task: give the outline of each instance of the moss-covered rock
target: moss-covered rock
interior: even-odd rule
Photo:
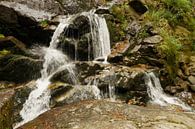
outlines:
[[[36,78],[40,77],[40,71],[42,67],[42,61],[28,57],[23,56],[19,55],[8,55],[1,58],[0,59],[0,80],[3,81],[9,81],[18,83],[23,82],[29,81],[33,79],[38,79]]]

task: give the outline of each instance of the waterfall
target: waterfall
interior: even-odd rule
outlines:
[[[147,86],[147,90],[149,97],[150,98],[152,103],[158,104],[162,106],[166,106],[170,104],[170,105],[174,105],[182,107],[185,110],[190,111],[192,110],[190,106],[187,105],[178,98],[176,97],[172,97],[164,93],[163,88],[161,86],[159,78],[156,77],[154,73],[150,72],[152,73],[147,73],[146,76],[145,83],[146,83],[148,87]]]
[[[115,91],[116,93],[115,89],[115,86],[114,86],[110,84],[109,83],[108,89],[109,97],[111,101],[115,101],[116,100]]]
[[[41,114],[50,109],[49,105],[50,99],[50,89],[49,91],[48,86],[50,83],[50,78],[57,72],[61,70],[66,69],[69,71],[70,78],[72,79],[73,83],[76,83],[77,81],[75,74],[74,75],[73,65],[71,65],[69,60],[67,56],[65,55],[60,51],[56,49],[58,42],[59,42],[58,39],[60,35],[63,31],[68,25],[69,17],[68,20],[66,18],[65,22],[60,23],[53,35],[52,39],[48,48],[44,48],[43,46],[42,50],[44,54],[44,59],[43,68],[41,71],[41,78],[39,78],[36,82],[36,87],[30,94],[28,98],[25,103],[24,102],[23,108],[20,112],[21,118],[22,116],[23,121],[17,124],[14,128],[17,128],[28,122],[32,120]]]
[[[67,30],[70,24],[74,18],[74,16],[70,16],[65,19],[61,20],[52,37],[49,48],[57,48],[59,42],[59,38],[60,34],[64,32],[65,30],[66,32],[66,28]]]
[[[93,51],[94,59],[96,60],[103,59],[105,63],[106,61],[107,63],[107,56],[111,53],[110,44],[110,37],[106,21],[104,17],[97,14],[95,14],[95,10],[93,10],[89,12],[85,12],[81,14],[88,17],[90,23],[90,27],[92,39]]]
[[[22,116],[23,121],[20,122],[14,127],[15,129],[32,120],[50,109],[49,105],[50,99],[50,91],[47,87],[51,84],[50,79],[54,74],[65,69],[67,69],[69,73],[69,75],[73,83],[76,84],[78,83],[76,76],[74,72],[74,67],[71,63],[67,56],[62,53],[61,51],[57,50],[60,35],[67,29],[72,21],[75,17],[76,16],[71,16],[61,21],[54,33],[51,40],[50,45],[48,48],[44,47],[41,48],[41,53],[42,51],[44,55],[44,59],[43,68],[41,71],[41,78],[39,78],[36,82],[36,87],[30,94],[28,98],[24,104],[23,103],[23,108],[20,112],[21,118]],[[111,53],[110,46],[110,37],[105,18],[94,13],[94,11],[91,11],[86,13],[82,13],[83,16],[83,14],[89,18],[90,23],[93,46],[93,54],[95,59],[104,59],[104,62],[108,61],[107,60],[107,56]],[[96,98],[99,98],[99,89],[95,85],[91,86],[91,91],[95,93]],[[111,86],[109,84],[109,91],[111,92],[113,90]],[[110,96],[114,96],[110,93],[109,95]]]

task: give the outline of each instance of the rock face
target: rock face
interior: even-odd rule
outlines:
[[[0,128],[3,129],[10,129],[12,128],[13,120],[13,106],[14,102],[13,99],[14,95],[14,91],[12,90],[3,90],[5,91],[0,91]]]
[[[12,7],[8,6],[8,3],[2,4],[0,0],[0,11],[4,13],[1,13],[0,16],[0,30],[5,36],[9,36],[11,35],[24,42],[28,46],[38,42],[39,43],[46,44],[50,41],[50,37],[52,33],[52,31],[48,30],[44,30],[39,26],[37,25],[39,24],[37,19],[30,15],[28,15],[22,10],[13,9]],[[38,10],[35,14],[36,16],[39,14]],[[18,9],[22,8],[23,7],[18,7]],[[11,4],[14,6],[15,6],[15,4]],[[30,13],[32,12],[30,11],[29,11]],[[45,19],[40,19],[43,20]],[[41,15],[40,17],[42,17]],[[28,9],[27,10],[28,12]]]
[[[143,67],[138,66],[133,67],[119,66],[115,66],[111,64],[105,64],[90,62],[77,62],[75,65],[77,70],[78,70],[76,75],[77,75],[79,81],[83,88],[75,90],[77,91],[81,91],[81,89],[84,93],[86,91],[85,89],[86,85],[96,85],[100,90],[103,95],[102,97],[106,96],[107,93],[108,95],[109,87],[111,86],[115,89],[115,93],[116,97],[125,101],[136,98],[136,99],[139,98],[139,101],[145,103],[148,101],[147,86],[145,83],[145,74],[146,72],[150,72],[154,69],[149,69],[145,68],[148,66],[141,66]],[[51,81],[55,83],[57,82],[61,82],[70,84],[70,89],[74,88],[72,87],[73,83],[69,82],[68,79],[68,75],[66,70],[62,71],[57,73],[51,78]],[[66,94],[71,92],[72,91],[67,89],[67,86],[62,86],[61,89],[62,90],[58,89],[59,93],[61,91]],[[63,90],[64,88],[66,91],[65,93]],[[73,96],[74,98],[74,94],[72,94]]]
[[[15,2],[17,4],[21,4],[27,6],[29,8],[36,10],[44,10],[42,11],[58,14],[73,14],[89,10],[90,9],[96,5],[96,1],[94,0],[41,0],[43,1],[31,0],[28,1],[24,0],[0,0],[2,1]]]
[[[195,117],[194,113],[189,114],[181,112],[173,112],[161,109],[154,109],[134,106],[125,104],[115,103],[104,101],[85,101],[74,104],[68,105],[51,110],[40,116],[36,119],[30,122],[19,128],[20,129],[41,129],[45,128],[50,129],[73,128],[82,129],[101,129],[105,128],[108,129],[112,128],[117,129],[122,129],[126,128],[131,129],[136,129],[140,128],[147,129],[167,128],[172,129],[184,129],[195,128],[194,121],[195,123]]]

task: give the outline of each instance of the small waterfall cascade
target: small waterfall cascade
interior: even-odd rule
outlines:
[[[44,53],[44,59],[43,68],[41,71],[41,78],[36,81],[36,87],[30,94],[28,98],[25,103],[24,102],[23,108],[20,112],[20,114],[23,119],[23,121],[17,124],[14,128],[17,128],[28,122],[32,120],[41,114],[50,109],[49,105],[50,99],[50,89],[49,91],[48,86],[50,83],[50,78],[57,72],[61,70],[66,69],[69,71],[69,75],[73,82],[73,83],[77,83],[77,80],[73,68],[74,70],[74,66],[72,65],[71,64],[67,56],[65,55],[60,51],[56,49],[58,43],[58,39],[60,35],[63,31],[68,25],[66,21],[67,21],[69,20],[65,19],[67,20],[63,23],[64,22],[60,23],[55,32],[50,43],[50,46],[47,48],[42,48],[42,50]]]
[[[43,47],[41,48],[41,52],[43,52],[44,58],[43,68],[41,71],[41,77],[36,81],[36,85],[35,89],[31,92],[28,98],[25,103],[24,102],[23,108],[20,112],[21,118],[22,116],[23,121],[17,123],[15,127],[13,128],[15,129],[32,120],[39,116],[41,114],[49,110],[50,109],[49,104],[51,96],[50,95],[50,91],[47,87],[51,84],[50,79],[54,74],[65,69],[67,69],[69,73],[70,78],[74,84],[78,84],[78,80],[77,79],[74,71],[74,67],[71,63],[68,57],[59,50],[57,50],[60,35],[68,28],[75,16],[70,16],[65,19],[62,20],[56,29],[52,37],[49,47]],[[111,53],[110,44],[110,37],[105,18],[96,14],[94,10],[93,11],[82,13],[82,15],[85,15],[89,19],[92,37],[93,53],[95,60],[103,59],[105,64],[107,61],[107,56]],[[92,89],[90,91],[94,94],[96,99],[100,99],[101,98],[100,94],[100,90],[98,88],[96,84],[92,85],[94,86],[89,86],[87,87]],[[112,91],[114,90],[110,84],[108,89],[109,91],[108,97],[112,98],[113,94]]]
[[[106,64],[107,61],[107,56],[111,53],[110,42],[110,37],[109,32],[105,18],[102,16],[97,15],[99,14],[95,14],[95,10],[91,10],[90,12],[85,12],[81,14],[88,17],[90,23],[90,27],[92,39],[93,51],[94,59],[96,60],[103,59]]]
[[[105,80],[104,84],[106,84],[105,88],[106,86],[106,88],[100,91],[99,89],[99,96],[98,94],[96,94],[100,97],[96,97],[100,99],[100,98],[103,99],[109,99],[111,101],[115,101],[116,99],[116,91],[114,83],[116,82],[114,82],[115,78],[115,74],[114,76],[115,73],[111,71],[107,70],[104,70],[104,74],[102,74],[107,76],[109,77]],[[101,85],[99,81],[101,81],[97,78],[93,78],[88,84],[88,85],[92,85],[97,87],[98,90],[98,86],[99,85]],[[96,90],[94,90],[96,91],[98,91]],[[98,92],[95,92],[97,93],[98,93]]]
[[[178,106],[187,111],[191,111],[192,110],[190,106],[186,105],[186,104],[176,97],[172,97],[164,93],[163,88],[161,86],[159,78],[158,79],[152,71],[151,73],[147,73],[146,76],[145,83],[146,83],[148,87],[147,86],[147,90],[150,100],[151,98],[151,103],[158,104],[161,106],[174,105]]]
[[[89,86],[91,85],[93,89],[93,93],[95,94],[95,98],[97,99],[101,99],[102,97],[101,96],[101,92],[99,88],[98,87],[98,83],[96,79],[92,80],[88,83],[88,87]]]
[[[52,37],[49,48],[57,48],[59,42],[59,38],[60,34],[64,32],[65,30],[66,32],[66,30],[74,18],[74,16],[70,16],[65,19],[61,20]]]
[[[111,101],[115,101],[116,100],[115,91],[116,93],[115,89],[115,86],[114,86],[110,84],[109,83],[108,89],[109,97]]]

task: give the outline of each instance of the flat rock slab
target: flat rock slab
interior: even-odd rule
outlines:
[[[20,129],[191,129],[195,128],[195,114],[193,113],[175,112],[166,110],[158,109],[154,109],[124,104],[105,101],[93,100],[95,101],[82,101],[78,103],[67,105],[53,109],[47,112],[40,116],[36,119],[19,128]]]

